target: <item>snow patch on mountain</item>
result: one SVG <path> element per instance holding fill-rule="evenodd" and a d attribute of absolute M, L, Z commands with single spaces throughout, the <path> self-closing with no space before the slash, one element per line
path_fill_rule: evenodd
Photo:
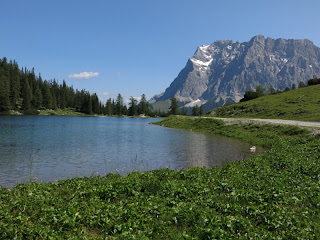
<path fill-rule="evenodd" d="M 201 105 L 206 103 L 207 101 L 202 100 L 202 102 L 200 99 L 196 99 L 198 100 L 195 100 L 183 106 L 188 107 L 201 106 Z"/>
<path fill-rule="evenodd" d="M 201 66 L 205 66 L 207 67 L 212 63 L 213 59 L 211 59 L 208 61 L 202 61 L 198 59 L 192 58 L 189 59 L 193 62 L 193 63 Z"/>

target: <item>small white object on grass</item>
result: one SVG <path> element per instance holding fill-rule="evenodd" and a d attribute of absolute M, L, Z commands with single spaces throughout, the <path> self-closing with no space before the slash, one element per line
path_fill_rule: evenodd
<path fill-rule="evenodd" d="M 251 152 L 255 152 L 256 151 L 256 147 L 254 146 L 253 145 L 250 149 Z"/>

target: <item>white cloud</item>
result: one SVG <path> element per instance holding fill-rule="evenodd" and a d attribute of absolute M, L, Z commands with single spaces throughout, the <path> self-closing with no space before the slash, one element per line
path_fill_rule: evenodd
<path fill-rule="evenodd" d="M 108 96 L 109 94 L 109 92 L 101 92 L 99 93 L 98 94 L 98 95 L 103 96 Z"/>
<path fill-rule="evenodd" d="M 78 74 L 70 74 L 68 77 L 68 78 L 73 79 L 88 79 L 96 77 L 100 76 L 99 75 L 99 73 L 97 72 L 82 72 Z"/>

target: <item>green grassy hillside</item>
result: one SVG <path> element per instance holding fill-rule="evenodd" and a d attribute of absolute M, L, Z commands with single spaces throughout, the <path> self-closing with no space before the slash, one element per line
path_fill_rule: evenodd
<path fill-rule="evenodd" d="M 245 102 L 229 105 L 216 109 L 210 113 L 212 115 L 222 117 L 240 117 L 265 118 L 288 119 L 300 120 L 315 121 L 320 121 L 320 85 L 316 85 L 314 86 L 310 86 L 273 95 L 269 95 Z"/>

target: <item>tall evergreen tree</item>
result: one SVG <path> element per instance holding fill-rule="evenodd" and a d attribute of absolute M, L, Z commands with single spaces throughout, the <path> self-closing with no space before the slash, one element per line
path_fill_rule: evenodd
<path fill-rule="evenodd" d="M 75 108 L 74 104 L 75 102 L 75 97 L 76 93 L 72 86 L 71 87 L 67 87 L 66 102 L 67 100 L 67 107 L 70 107 Z"/>
<path fill-rule="evenodd" d="M 32 92 L 31 88 L 29 84 L 29 80 L 27 76 L 25 76 L 23 83 L 23 88 L 22 97 L 23 95 L 22 108 L 25 110 L 29 110 L 31 107 L 31 103 L 33 96 L 32 97 Z"/>
<path fill-rule="evenodd" d="M 267 91 L 267 94 L 270 95 L 275 93 L 276 91 L 273 86 L 274 85 L 270 85 Z"/>
<path fill-rule="evenodd" d="M 200 116 L 204 115 L 204 108 L 203 104 L 202 104 L 199 109 L 199 114 Z"/>
<path fill-rule="evenodd" d="M 11 109 L 10 96 L 10 87 L 9 68 L 10 68 L 8 63 L 7 62 L 7 58 L 4 57 L 1 61 L 0 59 L 0 111 L 7 111 Z"/>
<path fill-rule="evenodd" d="M 52 96 L 51 92 L 50 87 L 47 81 L 44 81 L 42 93 L 43 99 L 43 107 L 45 107 L 47 109 L 52 109 Z"/>
<path fill-rule="evenodd" d="M 61 87 L 60 85 L 60 99 L 61 97 L 60 107 L 61 109 L 65 109 L 67 105 L 67 93 L 68 95 L 66 83 L 63 79 L 63 83 Z"/>
<path fill-rule="evenodd" d="M 88 108 L 87 113 L 90 115 L 94 114 L 93 113 L 92 102 L 92 98 L 88 92 L 87 99 L 88 102 L 87 103 Z"/>
<path fill-rule="evenodd" d="M 4 72 L 3 69 L 0 69 L 0 111 L 7 111 L 11 109 L 10 96 L 10 83 L 9 78 L 2 72 Z"/>
<path fill-rule="evenodd" d="M 106 114 L 110 116 L 114 115 L 113 114 L 113 110 L 112 101 L 110 97 L 107 101 L 106 106 Z"/>
<path fill-rule="evenodd" d="M 298 87 L 298 88 L 302 88 L 307 86 L 306 85 L 304 82 L 300 81 Z"/>
<path fill-rule="evenodd" d="M 171 100 L 171 104 L 169 109 L 170 109 L 169 113 L 173 115 L 177 115 L 179 114 L 179 110 L 178 103 L 175 97 L 173 97 L 169 100 Z"/>
<path fill-rule="evenodd" d="M 42 106 L 43 99 L 41 90 L 38 87 L 35 91 L 35 93 L 33 95 L 32 105 L 37 109 L 40 109 Z"/>
<path fill-rule="evenodd" d="M 263 86 L 259 84 L 259 85 L 256 86 L 256 91 L 254 92 L 256 92 L 258 97 L 266 96 L 265 95 L 265 90 Z"/>
<path fill-rule="evenodd" d="M 137 114 L 137 100 L 133 97 L 131 96 L 129 100 L 130 101 L 129 106 L 130 106 L 128 110 L 128 114 L 131 116 L 136 116 Z"/>
<path fill-rule="evenodd" d="M 116 100 L 116 109 L 115 114 L 118 115 L 122 115 L 123 113 L 123 99 L 120 93 L 119 93 Z"/>
<path fill-rule="evenodd" d="M 181 115 L 187 115 L 187 110 L 185 106 L 183 106 L 181 110 Z"/>
<path fill-rule="evenodd" d="M 195 105 L 192 109 L 192 115 L 194 116 L 198 116 L 199 114 L 199 109 L 197 105 Z"/>
<path fill-rule="evenodd" d="M 10 100 L 12 108 L 15 109 L 17 108 L 18 101 L 20 96 L 20 88 L 21 90 L 20 81 L 20 70 L 16 62 L 14 60 L 10 73 Z"/>
<path fill-rule="evenodd" d="M 146 98 L 145 94 L 142 94 L 140 102 L 138 106 L 138 113 L 141 114 L 149 115 L 150 111 L 148 103 L 146 99 Z"/>
<path fill-rule="evenodd" d="M 124 115 L 128 115 L 128 109 L 126 105 L 124 104 L 122 107 L 122 114 Z"/>
<path fill-rule="evenodd" d="M 83 97 L 82 90 L 81 92 L 78 90 L 76 90 L 74 101 L 74 108 L 77 109 L 75 110 L 80 112 L 81 110 L 82 104 L 84 100 Z"/>
<path fill-rule="evenodd" d="M 98 114 L 100 114 L 100 103 L 98 97 L 96 93 L 95 93 L 91 95 L 92 107 L 92 109 L 93 113 Z"/>
<path fill-rule="evenodd" d="M 60 105 L 60 100 L 58 84 L 55 79 L 52 81 L 51 82 L 51 87 L 52 103 L 52 109 L 57 109 Z"/>

